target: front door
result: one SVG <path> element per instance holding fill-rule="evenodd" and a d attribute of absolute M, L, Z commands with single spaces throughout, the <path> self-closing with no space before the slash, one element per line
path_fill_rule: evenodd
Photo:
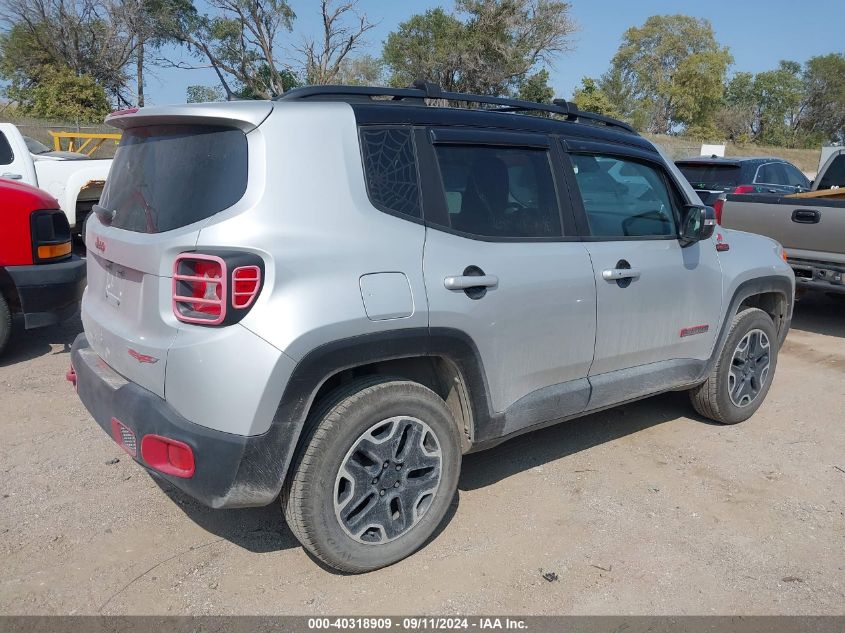
<path fill-rule="evenodd" d="M 595 334 L 595 289 L 589 255 L 576 236 L 568 203 L 562 215 L 559 192 L 561 172 L 544 135 L 471 132 L 447 133 L 427 135 L 417 144 L 424 161 L 427 154 L 434 180 L 425 196 L 427 232 L 424 254 L 424 269 L 431 328 L 446 327 L 460 329 L 473 340 L 482 361 L 493 415 L 505 412 L 504 427 L 494 432 L 503 436 L 538 422 L 578 413 L 584 410 L 590 394 L 586 376 L 593 357 Z"/>
<path fill-rule="evenodd" d="M 593 390 L 590 409 L 643 395 L 683 383 L 702 369 L 704 361 L 710 357 L 718 331 L 722 292 L 722 276 L 715 245 L 712 240 L 683 247 L 678 239 L 678 229 L 685 200 L 656 155 L 654 161 L 638 155 L 626 155 L 615 147 L 604 152 L 599 151 L 569 154 L 574 183 L 582 204 L 585 243 L 593 264 L 597 294 L 597 328 L 595 357 L 589 374 Z"/>

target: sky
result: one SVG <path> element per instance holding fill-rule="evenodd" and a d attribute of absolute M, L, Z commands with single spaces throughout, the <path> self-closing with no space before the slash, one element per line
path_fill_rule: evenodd
<path fill-rule="evenodd" d="M 571 0 L 573 17 L 579 29 L 573 38 L 573 50 L 558 57 L 550 70 L 550 81 L 557 97 L 570 98 L 583 76 L 598 77 L 606 71 L 626 28 L 641 25 L 650 15 L 681 13 L 710 20 L 720 43 L 728 46 L 735 59 L 731 72 L 741 71 L 758 72 L 775 68 L 780 60 L 787 59 L 803 62 L 815 55 L 845 51 L 841 28 L 845 21 L 845 3 L 841 0 L 815 0 L 803 3 L 792 0 Z M 411 15 L 439 6 L 450 9 L 453 4 L 426 0 L 360 0 L 360 10 L 379 25 L 367 34 L 366 46 L 359 52 L 380 55 L 384 38 Z M 172 69 L 152 69 L 146 82 L 147 106 L 185 102 L 187 86 L 196 84 L 217 85 L 216 76 L 211 69 L 186 70 Z M 297 16 L 289 41 L 295 45 L 307 34 L 316 34 L 320 28 L 318 0 L 289 0 Z M 192 59 L 179 49 L 169 48 L 161 51 L 161 56 L 201 64 L 202 60 Z M 290 46 L 291 61 L 296 53 Z"/>

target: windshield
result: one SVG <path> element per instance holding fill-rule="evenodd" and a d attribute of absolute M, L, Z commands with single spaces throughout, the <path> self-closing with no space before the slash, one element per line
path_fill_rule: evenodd
<path fill-rule="evenodd" d="M 130 128 L 124 132 L 110 171 L 100 205 L 115 212 L 111 226 L 137 232 L 156 233 L 172 230 L 207 218 L 235 204 L 244 194 L 247 184 L 247 138 L 241 130 L 221 126 L 199 125 L 155 125 Z"/>
<path fill-rule="evenodd" d="M 726 165 L 699 163 L 676 163 L 685 177 L 695 189 L 725 189 L 739 185 L 741 170 L 738 165 Z"/>
<path fill-rule="evenodd" d="M 32 154 L 37 155 L 47 153 L 51 151 L 48 147 L 39 141 L 33 138 L 27 136 L 23 136 L 24 140 L 28 150 Z"/>

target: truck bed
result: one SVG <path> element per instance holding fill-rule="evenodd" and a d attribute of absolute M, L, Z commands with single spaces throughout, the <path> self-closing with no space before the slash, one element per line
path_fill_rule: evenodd
<path fill-rule="evenodd" d="M 722 213 L 722 225 L 728 228 L 765 235 L 778 241 L 785 249 L 796 276 L 796 282 L 801 288 L 845 294 L 845 200 L 827 198 L 803 199 L 786 196 L 768 195 L 738 195 L 732 194 L 727 196 Z"/>

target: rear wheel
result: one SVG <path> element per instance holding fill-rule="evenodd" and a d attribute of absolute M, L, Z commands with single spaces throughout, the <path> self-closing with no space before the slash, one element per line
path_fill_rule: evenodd
<path fill-rule="evenodd" d="M 288 524 L 303 546 L 323 562 L 341 571 L 359 573 L 390 565 L 408 556 L 424 545 L 442 521 L 455 494 L 461 459 L 460 440 L 455 423 L 443 400 L 426 387 L 411 381 L 375 378 L 360 381 L 334 392 L 320 405 L 309 423 L 309 430 L 282 496 L 282 503 Z"/>
<path fill-rule="evenodd" d="M 2 294 L 0 294 L 0 354 L 2 354 L 6 347 L 10 338 L 12 326 L 11 313 L 8 304 Z"/>
<path fill-rule="evenodd" d="M 748 309 L 737 314 L 734 318 L 724 347 L 706 382 L 690 391 L 691 401 L 697 412 L 703 416 L 725 424 L 735 424 L 750 418 L 761 405 L 767 394 L 774 376 L 778 353 L 778 336 L 773 323 L 768 314 L 758 309 Z"/>

